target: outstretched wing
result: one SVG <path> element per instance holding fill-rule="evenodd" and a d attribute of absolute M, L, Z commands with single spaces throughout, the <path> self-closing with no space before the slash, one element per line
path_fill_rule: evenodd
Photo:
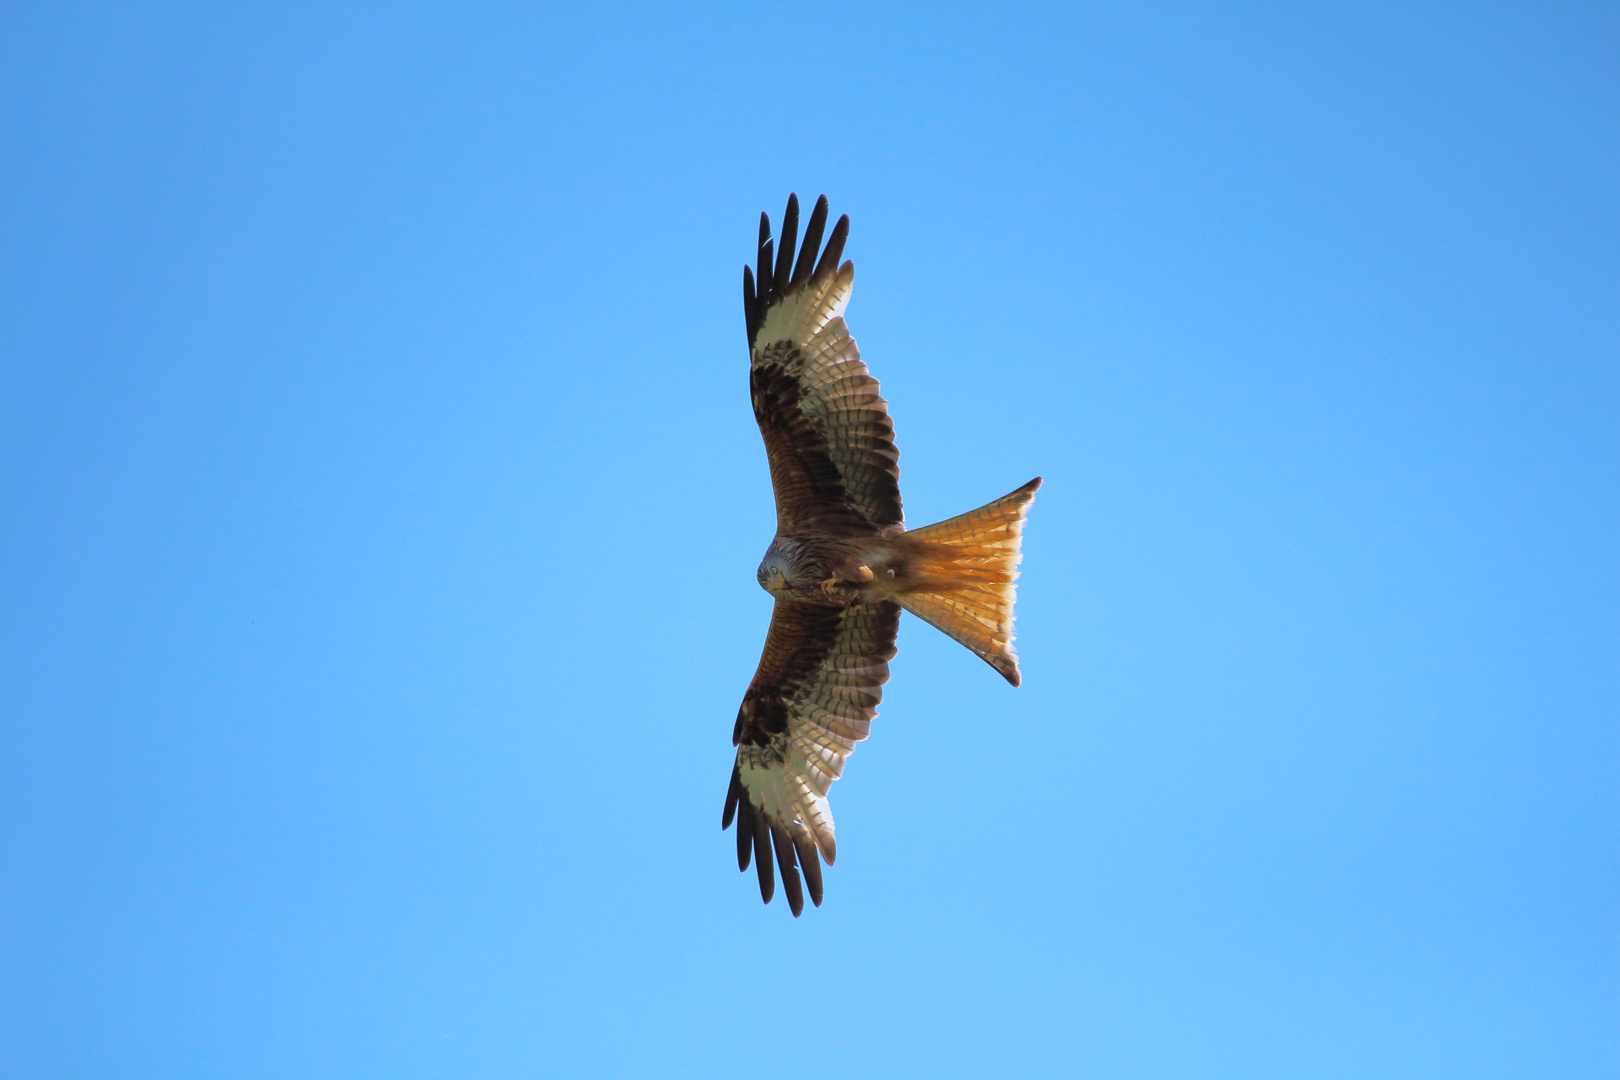
<path fill-rule="evenodd" d="M 830 866 L 836 855 L 833 820 L 826 794 L 857 742 L 867 737 L 895 649 L 900 609 L 892 600 L 839 608 L 779 600 L 776 604 L 760 665 L 740 707 L 733 738 L 738 751 L 723 815 L 723 829 L 736 817 L 739 870 L 746 870 L 753 855 L 763 900 L 769 904 L 774 892 L 773 852 L 793 914 L 800 915 L 804 903 L 798 869 L 802 869 L 814 905 L 822 902 L 822 882 L 817 850 Z"/>
<path fill-rule="evenodd" d="M 842 534 L 870 532 L 903 520 L 892 425 L 876 380 L 868 372 L 841 316 L 852 292 L 853 263 L 838 264 L 848 232 L 848 217 L 841 217 L 817 260 L 828 212 L 826 197 L 818 198 L 795 263 L 798 216 L 797 195 L 791 195 L 784 216 L 781 249 L 774 254 L 768 215 L 761 215 L 758 255 L 758 284 L 751 268 L 744 268 L 744 300 L 751 359 L 751 393 L 755 414 L 765 441 L 781 530 L 811 527 Z"/>

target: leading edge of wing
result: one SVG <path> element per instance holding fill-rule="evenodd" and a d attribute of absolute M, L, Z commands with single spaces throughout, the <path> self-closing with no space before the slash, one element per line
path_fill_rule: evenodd
<path fill-rule="evenodd" d="M 744 265 L 744 303 L 748 344 L 752 353 L 772 311 L 806 285 L 805 294 L 818 293 L 835 278 L 842 283 L 845 300 L 853 274 L 853 263 L 840 263 L 849 228 L 848 215 L 840 216 L 823 250 L 821 244 L 828 214 L 828 204 L 825 194 L 818 197 L 805 230 L 802 245 L 798 245 L 798 224 L 799 208 L 796 194 L 790 194 L 784 215 L 780 249 L 773 252 L 773 241 L 768 213 L 761 213 L 757 256 L 758 272 Z M 843 306 L 836 302 L 820 315 L 823 323 L 836 316 Z M 808 328 L 806 337 L 818 330 L 817 326 Z M 799 257 L 794 258 L 796 245 Z"/>

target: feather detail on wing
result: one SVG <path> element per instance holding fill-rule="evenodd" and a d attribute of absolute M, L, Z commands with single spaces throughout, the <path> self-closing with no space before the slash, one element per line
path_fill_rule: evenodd
<path fill-rule="evenodd" d="M 822 893 L 818 853 L 831 866 L 836 856 L 833 819 L 826 795 L 856 743 L 867 737 L 895 649 L 900 608 L 890 600 L 841 608 L 777 601 L 759 668 L 740 708 L 733 738 L 738 750 L 723 817 L 723 829 L 737 819 L 739 869 L 746 870 L 751 857 L 757 868 L 762 897 L 768 904 L 775 890 L 774 860 L 795 917 L 803 910 L 799 872 L 801 868 L 813 903 L 820 905 Z"/>
<path fill-rule="evenodd" d="M 848 217 L 840 218 L 818 262 L 816 256 L 827 215 L 826 197 L 818 198 L 795 266 L 793 260 L 798 214 L 797 196 L 790 196 L 783 224 L 782 247 L 774 259 L 768 216 L 761 215 L 758 289 L 752 269 L 744 268 L 744 297 L 751 358 L 751 396 L 770 464 L 780 528 L 812 525 L 836 532 L 870 532 L 903 522 L 893 430 L 877 381 L 868 371 L 842 317 L 852 291 L 854 264 L 838 263 L 848 231 Z"/>

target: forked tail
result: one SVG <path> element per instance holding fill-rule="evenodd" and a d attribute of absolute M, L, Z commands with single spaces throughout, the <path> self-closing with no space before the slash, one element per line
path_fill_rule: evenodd
<path fill-rule="evenodd" d="M 905 589 L 893 597 L 908 611 L 929 622 L 980 656 L 1016 687 L 1021 681 L 1013 640 L 1015 588 L 1023 522 L 1042 479 L 1038 477 L 1017 490 L 978 509 L 927 527 L 903 533 L 912 558 Z"/>

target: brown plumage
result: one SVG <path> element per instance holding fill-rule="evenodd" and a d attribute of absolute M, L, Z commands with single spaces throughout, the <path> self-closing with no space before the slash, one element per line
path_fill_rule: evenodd
<path fill-rule="evenodd" d="M 1013 607 L 1023 521 L 1040 478 L 977 510 L 910 533 L 904 529 L 893 424 L 841 316 L 852 290 L 854 264 L 840 261 L 849 221 L 841 216 L 817 259 L 827 218 L 827 200 L 818 198 L 795 262 L 799 202 L 789 195 L 780 250 L 774 253 L 769 218 L 761 214 L 757 272 L 744 268 L 744 302 L 751 361 L 750 388 L 754 412 L 765 442 L 779 524 L 757 576 L 776 601 L 762 659 L 739 710 L 732 738 L 738 749 L 723 816 L 723 829 L 736 819 L 739 869 L 755 864 L 764 901 L 772 900 L 778 870 L 795 917 L 803 910 L 801 871 L 814 905 L 823 899 L 819 857 L 831 865 L 837 854 L 827 792 L 857 742 L 867 737 L 887 677 L 902 608 L 966 645 L 1017 687 L 1021 678 L 1012 645 Z"/>

